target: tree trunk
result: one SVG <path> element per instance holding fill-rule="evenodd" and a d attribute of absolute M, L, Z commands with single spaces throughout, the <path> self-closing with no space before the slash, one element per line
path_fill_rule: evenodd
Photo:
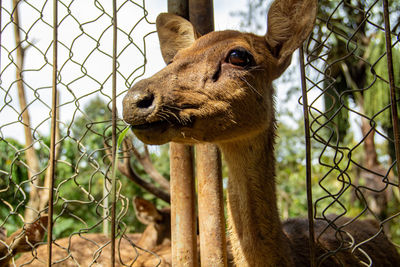
<path fill-rule="evenodd" d="M 53 177 L 51 177 L 50 168 L 48 165 L 46 172 L 44 180 L 44 186 L 45 190 L 40 190 L 39 193 L 40 205 L 39 203 L 40 210 L 42 210 L 46 208 L 49 200 L 49 194 L 48 190 L 50 186 L 51 179 L 53 179 Z M 59 157 L 61 148 L 61 143 L 59 143 L 61 137 L 60 134 L 60 126 L 59 128 L 60 123 L 59 112 L 57 112 L 56 119 L 56 125 L 55 130 L 56 128 L 55 141 L 55 161 L 57 161 Z M 57 105 L 58 107 L 59 98 L 57 98 Z M 50 165 L 50 160 L 49 163 Z"/>
<path fill-rule="evenodd" d="M 22 72 L 24 63 L 24 48 L 22 47 L 20 35 L 20 27 L 18 7 L 18 0 L 13 0 L 14 12 L 14 24 L 15 22 L 14 30 L 16 46 L 17 61 L 16 68 L 16 77 L 18 90 L 18 94 L 25 136 L 25 153 L 26 163 L 28 167 L 28 178 L 30 182 L 29 201 L 25 210 L 25 222 L 32 222 L 37 216 L 37 214 L 40 209 L 40 201 L 38 192 L 39 178 L 39 160 L 33 147 L 34 143 L 31 131 L 30 117 L 28 111 Z"/>
<path fill-rule="evenodd" d="M 361 130 L 362 134 L 365 138 L 363 143 L 364 145 L 364 169 L 361 170 L 360 175 L 365 181 L 365 187 L 370 188 L 368 189 L 362 190 L 367 200 L 368 206 L 378 217 L 380 219 L 386 219 L 389 199 L 390 195 L 390 188 L 387 188 L 387 184 L 382 181 L 384 176 L 386 174 L 386 170 L 380 163 L 378 159 L 374 138 L 375 134 L 375 130 L 370 126 L 370 121 L 365 118 L 362 118 Z M 364 110 L 363 99 L 360 99 L 360 103 L 361 113 L 365 114 Z"/>

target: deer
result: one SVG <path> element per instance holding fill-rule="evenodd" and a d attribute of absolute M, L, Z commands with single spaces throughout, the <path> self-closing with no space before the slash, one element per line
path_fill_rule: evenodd
<path fill-rule="evenodd" d="M 170 266 L 171 258 L 171 251 L 170 212 L 170 208 L 157 209 L 154 204 L 149 201 L 136 196 L 133 200 L 133 204 L 138 220 L 143 223 L 146 227 L 143 233 L 131 233 L 123 234 L 121 239 L 117 241 L 116 262 L 116 266 L 121 266 L 125 265 L 138 267 L 143 266 Z M 0 233 L 0 267 L 17 266 L 45 266 L 48 256 L 47 245 L 43 245 L 44 236 L 46 231 L 48 216 L 43 214 L 37 221 L 18 230 L 7 238 L 4 227 Z M 52 248 L 52 261 L 54 266 L 107 266 L 110 262 L 111 258 L 110 237 L 104 234 L 98 233 L 82 233 L 59 239 L 54 242 Z M 10 262 L 15 255 L 22 253 L 22 255 L 15 262 L 15 266 Z"/>
<path fill-rule="evenodd" d="M 306 40 L 313 30 L 317 11 L 317 0 L 275 0 L 268 11 L 267 32 L 264 36 L 230 30 L 212 32 L 201 36 L 190 22 L 176 15 L 161 12 L 155 21 L 162 54 L 167 65 L 152 76 L 138 82 L 129 89 L 123 100 L 123 118 L 138 138 L 146 144 L 159 145 L 171 142 L 186 144 L 211 143 L 216 144 L 222 152 L 228 168 L 227 207 L 229 238 L 232 246 L 233 262 L 236 266 L 310 266 L 308 219 L 295 218 L 282 222 L 278 213 L 275 180 L 275 165 L 274 147 L 276 128 L 273 81 L 283 73 L 290 63 L 293 52 Z M 314 225 L 316 252 L 319 266 L 399 266 L 400 257 L 395 247 L 382 232 L 380 225 L 371 220 L 357 220 L 337 215 L 326 220 L 315 220 Z"/>
<path fill-rule="evenodd" d="M 172 266 L 171 259 L 171 221 L 170 208 L 166 207 L 158 210 L 153 203 L 140 197 L 135 197 L 133 200 L 134 209 L 138 220 L 145 225 L 147 225 L 143 233 L 132 233 L 124 234 L 117 249 L 116 266 L 123 266 L 124 264 L 128 266 L 141 267 L 158 266 L 163 267 Z M 18 230 L 7 238 L 4 229 L 0 229 L 0 267 L 4 267 L 15 266 L 10 263 L 11 258 L 18 254 L 23 253 L 15 262 L 16 266 L 43 266 L 46 262 L 48 257 L 47 246 L 42 245 L 47 224 L 48 217 L 45 215 L 40 217 L 38 221 L 32 224 L 27 224 L 26 229 L 22 228 Z M 53 246 L 52 258 L 55 266 L 94 266 L 109 265 L 111 258 L 110 239 L 108 235 L 97 233 L 86 233 L 56 240 Z M 2 240 L 7 246 L 1 244 Z M 232 254 L 228 254 L 230 260 Z"/>
<path fill-rule="evenodd" d="M 31 223 L 27 223 L 24 227 L 19 229 L 12 234 L 7 239 L 7 230 L 3 227 L 0 228 L 0 267 L 6 267 L 11 266 L 9 263 L 16 254 L 25 252 L 30 251 L 36 245 L 43 241 L 43 239 L 46 229 L 47 225 L 48 217 L 47 215 L 42 215 L 36 220 Z"/>
<path fill-rule="evenodd" d="M 169 244 L 170 246 L 171 238 L 171 212 L 169 207 L 158 210 L 154 204 L 140 197 L 135 197 L 133 201 L 134 205 L 133 205 L 136 215 L 137 219 L 143 224 L 147 226 L 140 238 L 136 244 L 138 247 L 150 250 L 160 245 Z"/>

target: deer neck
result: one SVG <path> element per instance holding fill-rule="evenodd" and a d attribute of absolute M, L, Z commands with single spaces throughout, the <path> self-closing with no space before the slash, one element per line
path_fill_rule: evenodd
<path fill-rule="evenodd" d="M 220 147 L 223 153 L 229 169 L 228 192 L 228 217 L 231 241 L 236 266 L 290 266 L 294 265 L 289 252 L 290 248 L 288 239 L 284 234 L 282 228 L 277 207 L 275 187 L 275 161 L 273 145 L 274 145 L 274 131 L 264 132 L 256 137 L 236 142 L 221 144 Z"/>

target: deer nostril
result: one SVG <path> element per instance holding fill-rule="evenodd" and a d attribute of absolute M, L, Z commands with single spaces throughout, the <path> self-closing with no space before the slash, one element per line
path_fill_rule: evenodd
<path fill-rule="evenodd" d="M 148 108 L 152 106 L 153 104 L 154 99 L 154 95 L 153 94 L 149 94 L 144 96 L 143 95 L 142 99 L 138 100 L 137 104 L 136 104 L 138 108 Z"/>

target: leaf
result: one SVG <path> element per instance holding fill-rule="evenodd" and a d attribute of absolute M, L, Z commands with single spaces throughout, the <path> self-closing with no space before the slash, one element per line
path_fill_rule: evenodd
<path fill-rule="evenodd" d="M 130 129 L 129 126 L 126 126 L 126 127 L 120 134 L 117 141 L 117 147 L 118 149 L 121 145 L 123 140 L 128 133 L 129 129 Z"/>

